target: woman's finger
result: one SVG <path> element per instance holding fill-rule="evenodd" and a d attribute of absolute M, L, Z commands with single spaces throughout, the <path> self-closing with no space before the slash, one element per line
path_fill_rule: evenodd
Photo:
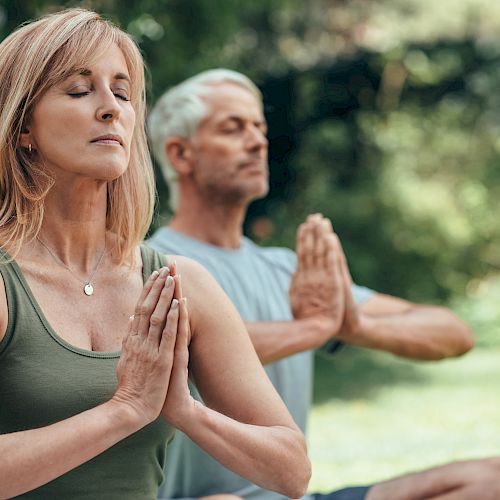
<path fill-rule="evenodd" d="M 139 333 L 139 326 L 140 316 L 141 315 L 137 314 L 139 304 L 142 304 L 160 274 L 160 271 L 154 270 L 146 281 L 141 292 L 141 294 L 136 304 L 136 308 L 133 315 L 128 319 L 130 319 L 129 328 L 129 333 L 133 335 Z"/>
<path fill-rule="evenodd" d="M 182 275 L 178 274 L 174 277 L 175 283 L 175 287 L 174 296 L 179 302 L 182 298 L 182 293 L 181 276 Z"/>
<path fill-rule="evenodd" d="M 154 282 L 152 286 L 142 302 L 137 303 L 135 315 L 138 317 L 138 333 L 144 338 L 148 337 L 150 322 L 150 318 L 157 304 L 165 283 L 170 271 L 166 266 L 160 270 L 160 273 Z"/>
<path fill-rule="evenodd" d="M 175 297 L 172 301 L 167 317 L 166 323 L 163 329 L 159 347 L 160 355 L 164 360 L 172 365 L 173 357 L 178 330 L 179 318 L 179 302 Z"/>
<path fill-rule="evenodd" d="M 174 293 L 175 283 L 173 276 L 167 276 L 163 289 L 160 294 L 159 299 L 153 312 L 150 317 L 149 324 L 148 341 L 157 349 L 158 349 L 164 327 L 166 323 L 168 310 L 170 308 Z"/>
<path fill-rule="evenodd" d="M 167 262 L 167 266 L 170 270 L 170 272 L 171 276 L 175 276 L 177 273 L 177 264 L 175 259 L 165 261 Z"/>
<path fill-rule="evenodd" d="M 179 322 L 178 331 L 175 349 L 175 358 L 176 362 L 180 362 L 182 366 L 187 368 L 189 355 L 188 352 L 188 348 L 190 337 L 190 333 L 189 320 L 187 306 L 187 298 L 182 298 L 179 302 Z"/>

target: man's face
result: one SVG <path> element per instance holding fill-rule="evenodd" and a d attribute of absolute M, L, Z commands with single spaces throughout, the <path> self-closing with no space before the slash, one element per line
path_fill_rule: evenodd
<path fill-rule="evenodd" d="M 212 84 L 204 99 L 208 108 L 207 116 L 202 120 L 197 131 L 189 140 L 191 154 L 192 178 L 198 192 L 208 200 L 226 203 L 248 203 L 253 199 L 265 196 L 268 191 L 268 178 L 266 125 L 260 103 L 252 93 L 239 85 L 228 83 Z"/>

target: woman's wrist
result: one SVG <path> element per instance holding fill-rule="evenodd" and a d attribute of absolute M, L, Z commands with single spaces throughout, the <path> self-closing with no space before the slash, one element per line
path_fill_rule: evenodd
<path fill-rule="evenodd" d="M 110 424 L 114 428 L 122 428 L 126 434 L 132 434 L 151 422 L 151 419 L 146 418 L 145 413 L 139 411 L 131 404 L 122 400 L 115 396 L 101 406 L 105 412 Z"/>
<path fill-rule="evenodd" d="M 186 434 L 189 434 L 189 428 L 198 427 L 203 418 L 206 418 L 209 410 L 203 403 L 191 397 L 182 408 L 177 407 L 174 411 L 169 411 L 165 408 L 163 409 L 162 414 L 163 418 L 172 426 L 178 430 Z"/>

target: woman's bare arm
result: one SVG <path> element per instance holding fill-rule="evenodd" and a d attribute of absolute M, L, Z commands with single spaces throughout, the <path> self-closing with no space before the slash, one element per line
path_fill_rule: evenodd
<path fill-rule="evenodd" d="M 188 300 L 192 335 L 189 349 L 191 373 L 206 406 L 191 399 L 175 406 L 176 410 L 169 412 L 169 421 L 225 466 L 255 483 L 293 498 L 300 497 L 305 493 L 311 472 L 304 438 L 268 378 L 256 354 L 242 321 L 234 307 L 217 283 L 202 266 L 188 259 L 178 258 L 179 271 L 183 276 L 184 295 Z M 174 384 L 168 390 L 173 390 Z"/>

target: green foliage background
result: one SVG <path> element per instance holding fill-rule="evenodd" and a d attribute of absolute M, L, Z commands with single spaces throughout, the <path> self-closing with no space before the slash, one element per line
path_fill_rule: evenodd
<path fill-rule="evenodd" d="M 330 217 L 344 244 L 355 280 L 379 290 L 421 301 L 439 302 L 474 296 L 482 282 L 496 276 L 500 261 L 496 246 L 500 225 L 496 221 L 496 202 L 500 189 L 500 177 L 497 165 L 500 146 L 500 96 L 500 42 L 496 34 L 500 25 L 500 7 L 493 1 L 442 2 L 398 0 L 387 1 L 291 0 L 148 0 L 73 2 L 38 0 L 2 0 L 0 12 L 0 37 L 4 36 L 22 22 L 68 6 L 85 6 L 99 11 L 134 35 L 143 51 L 150 73 L 149 102 L 153 102 L 167 87 L 202 70 L 220 66 L 234 68 L 254 78 L 264 91 L 271 143 L 271 192 L 268 198 L 252 205 L 245 230 L 263 243 L 293 245 L 296 226 L 310 211 L 320 211 Z M 168 216 L 166 187 L 159 178 L 161 220 Z"/>

